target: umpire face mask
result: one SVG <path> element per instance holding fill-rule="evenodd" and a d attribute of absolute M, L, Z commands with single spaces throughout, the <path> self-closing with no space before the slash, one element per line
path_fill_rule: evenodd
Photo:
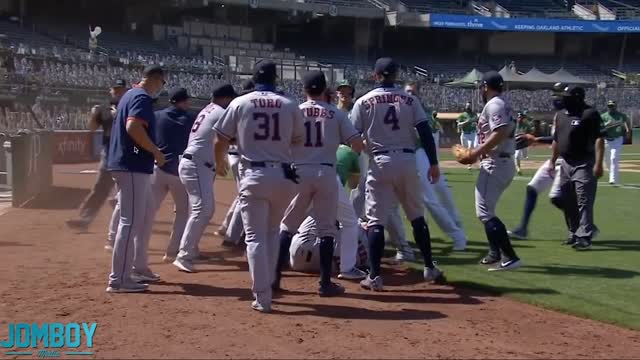
<path fill-rule="evenodd" d="M 576 114 L 581 113 L 581 112 L 584 108 L 584 101 L 581 97 L 575 96 L 567 96 L 563 98 L 564 106 L 565 104 L 565 109 L 571 114 Z"/>

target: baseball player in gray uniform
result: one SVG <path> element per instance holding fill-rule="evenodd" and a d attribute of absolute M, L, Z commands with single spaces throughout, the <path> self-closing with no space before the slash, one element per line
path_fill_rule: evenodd
<path fill-rule="evenodd" d="M 335 167 L 337 147 L 342 143 L 349 144 L 356 153 L 362 151 L 362 141 L 360 135 L 349 121 L 346 113 L 338 109 L 333 105 L 325 102 L 326 78 L 322 71 L 309 71 L 303 78 L 304 89 L 308 100 L 300 105 L 305 131 L 305 141 L 292 147 L 293 160 L 301 179 L 297 194 L 287 209 L 282 222 L 280 236 L 280 251 L 274 289 L 279 289 L 281 272 L 288 260 L 291 240 L 298 227 L 307 216 L 310 206 L 318 225 L 318 232 L 321 264 L 319 296 L 335 296 L 344 292 L 344 287 L 330 281 L 334 246 L 338 197 L 338 189 L 336 185 L 337 174 Z"/>
<path fill-rule="evenodd" d="M 250 306 L 255 310 L 262 312 L 270 312 L 272 301 L 272 285 L 274 281 L 279 251 L 279 227 L 282 216 L 295 192 L 298 176 L 292 166 L 291 145 L 303 141 L 305 133 L 301 111 L 293 101 L 276 93 L 277 69 L 275 63 L 268 60 L 262 60 L 256 63 L 253 79 L 256 84 L 256 91 L 237 98 L 231 103 L 221 119 L 215 126 L 217 136 L 215 151 L 219 174 L 225 176 L 229 168 L 226 157 L 231 139 L 237 139 L 238 150 L 241 157 L 240 205 L 245 233 L 245 241 L 250 273 L 253 281 L 252 290 L 255 299 Z"/>
<path fill-rule="evenodd" d="M 366 211 L 368 222 L 368 234 L 370 269 L 370 275 L 360 283 L 363 288 L 378 291 L 383 289 L 380 266 L 381 259 L 384 251 L 384 227 L 388 221 L 388 216 L 394 205 L 395 199 L 399 200 L 412 224 L 415 241 L 424 257 L 424 279 L 431 283 L 442 277 L 442 271 L 436 267 L 432 259 L 431 241 L 428 227 L 424 217 L 424 209 L 419 194 L 421 190 L 417 172 L 414 146 L 416 129 L 432 163 L 428 172 L 431 183 L 437 182 L 440 175 L 435 144 L 427 117 L 418 99 L 395 87 L 398 66 L 391 58 L 382 58 L 377 60 L 375 67 L 375 77 L 380 85 L 357 100 L 350 116 L 357 130 L 363 133 L 370 158 L 366 187 Z"/>
<path fill-rule="evenodd" d="M 501 96 L 504 83 L 502 76 L 493 70 L 484 74 L 482 87 L 485 104 L 477 126 L 478 146 L 468 153 L 467 157 L 459 161 L 464 164 L 473 164 L 479 157 L 481 161 L 479 175 L 476 183 L 475 196 L 476 215 L 484 225 L 490 249 L 488 255 L 481 260 L 481 264 L 488 265 L 497 264 L 489 268 L 489 271 L 511 270 L 520 267 L 521 263 L 512 246 L 505 226 L 495 213 L 497 204 L 500 197 L 512 181 L 516 171 L 513 156 L 515 152 L 515 122 L 510 105 Z"/>
<path fill-rule="evenodd" d="M 238 194 L 229 208 L 222 224 L 218 230 L 216 235 L 221 236 L 223 239 L 222 246 L 234 247 L 244 243 L 244 232 L 239 204 L 239 196 Z M 230 145 L 228 152 L 228 161 L 237 186 L 239 187 L 240 177 L 239 168 L 240 158 L 237 147 L 236 145 Z M 255 90 L 255 85 L 253 81 L 249 79 L 242 83 L 240 96 L 251 92 Z"/>
<path fill-rule="evenodd" d="M 173 263 L 179 270 L 190 273 L 195 272 L 194 263 L 199 257 L 198 245 L 206 227 L 213 215 L 215 203 L 213 189 L 215 174 L 215 166 L 213 144 L 215 135 L 214 126 L 222 116 L 227 106 L 237 95 L 231 85 L 225 83 L 214 90 L 211 102 L 198 114 L 191 130 L 187 146 L 182 156 L 179 166 L 179 176 L 188 193 L 190 213 L 184 232 L 180 241 L 179 251 Z"/>

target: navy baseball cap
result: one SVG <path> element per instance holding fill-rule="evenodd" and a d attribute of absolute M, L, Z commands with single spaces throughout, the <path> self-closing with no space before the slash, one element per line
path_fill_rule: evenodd
<path fill-rule="evenodd" d="M 187 89 L 180 87 L 176 88 L 173 88 L 169 93 L 169 99 L 171 103 L 178 103 L 186 100 L 190 98 L 191 97 L 188 93 Z"/>
<path fill-rule="evenodd" d="M 217 98 L 228 97 L 234 98 L 238 96 L 238 95 L 232 85 L 228 84 L 224 84 L 215 88 L 213 92 L 213 98 Z"/>
<path fill-rule="evenodd" d="M 112 84 L 111 88 L 126 88 L 126 81 L 123 79 L 116 79 Z"/>
<path fill-rule="evenodd" d="M 314 90 L 317 92 L 321 92 L 325 90 L 327 86 L 325 74 L 321 71 L 317 70 L 315 71 L 311 71 L 306 73 L 303 77 L 303 85 L 306 90 Z"/>
<path fill-rule="evenodd" d="M 277 76 L 277 69 L 276 65 L 273 61 L 269 60 L 263 60 L 256 62 L 253 75 L 253 80 L 257 83 L 271 83 Z"/>
<path fill-rule="evenodd" d="M 386 76 L 396 74 L 398 70 L 398 64 L 391 58 L 379 58 L 375 64 L 374 70 L 376 74 Z"/>
<path fill-rule="evenodd" d="M 585 89 L 579 86 L 570 86 L 560 83 L 554 84 L 554 95 L 566 97 L 575 97 L 584 100 L 586 96 Z"/>
<path fill-rule="evenodd" d="M 489 71 L 484 74 L 482 80 L 483 85 L 486 85 L 487 87 L 497 91 L 502 91 L 504 85 L 504 81 L 503 78 L 498 72 L 494 71 Z"/>

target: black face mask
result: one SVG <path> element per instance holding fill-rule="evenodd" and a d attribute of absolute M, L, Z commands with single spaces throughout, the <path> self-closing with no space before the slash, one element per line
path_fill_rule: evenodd
<path fill-rule="evenodd" d="M 585 101 L 580 98 L 574 97 L 565 97 L 564 100 L 566 110 L 571 114 L 576 114 L 581 113 L 581 112 L 584 108 L 584 102 Z"/>

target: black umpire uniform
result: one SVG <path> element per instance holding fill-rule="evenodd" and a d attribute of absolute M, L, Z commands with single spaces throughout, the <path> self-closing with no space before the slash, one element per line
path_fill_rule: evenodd
<path fill-rule="evenodd" d="M 570 245 L 577 250 L 586 250 L 591 248 L 591 241 L 597 229 L 594 225 L 593 214 L 597 185 L 597 180 L 602 174 L 602 165 L 604 150 L 604 132 L 601 127 L 601 118 L 597 110 L 585 104 L 585 90 L 580 87 L 565 87 L 555 94 L 560 96 L 565 109 L 556 113 L 556 125 L 554 135 L 552 165 L 559 156 L 563 159 L 559 175 L 562 198 L 561 204 L 564 212 L 569 232 L 569 236 L 565 244 Z"/>

